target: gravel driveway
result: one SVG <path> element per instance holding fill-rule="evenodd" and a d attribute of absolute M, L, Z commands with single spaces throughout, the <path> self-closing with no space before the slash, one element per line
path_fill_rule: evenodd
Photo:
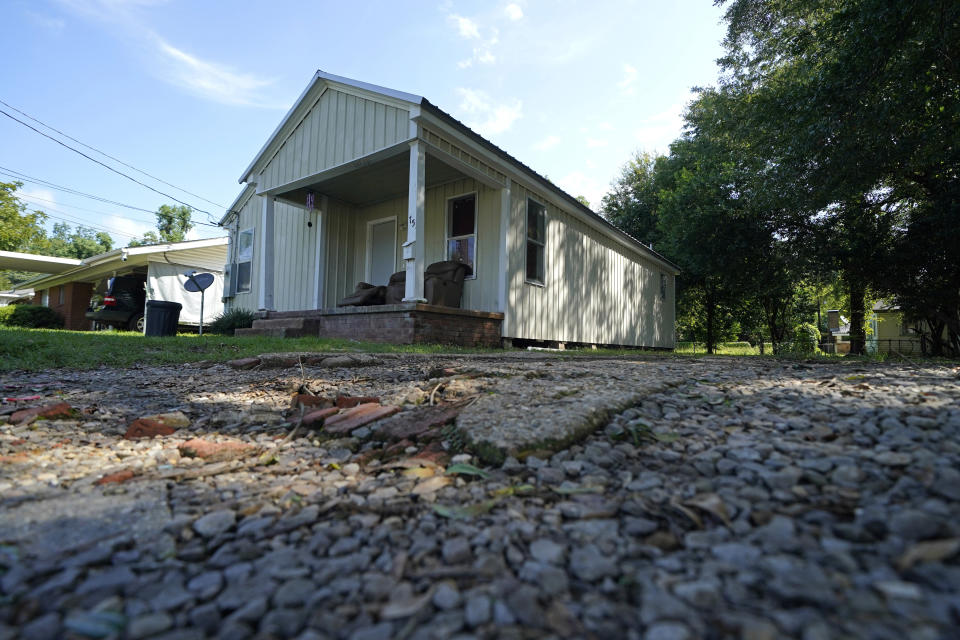
<path fill-rule="evenodd" d="M 570 357 L 541 354 L 490 356 L 294 356 L 283 354 L 231 366 L 209 365 L 4 375 L 0 425 L 0 638 L 344 638 L 355 640 L 402 638 L 832 638 L 949 638 L 960 634 L 960 368 L 941 364 L 801 363 L 764 358 Z M 46 406 L 47 418 L 20 410 Z"/>

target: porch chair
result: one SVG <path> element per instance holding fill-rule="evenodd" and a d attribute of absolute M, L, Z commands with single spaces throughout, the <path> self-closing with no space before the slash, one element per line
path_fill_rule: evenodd
<path fill-rule="evenodd" d="M 430 264 L 425 271 L 424 278 L 424 295 L 428 304 L 460 308 L 461 304 L 464 278 L 472 273 L 470 266 L 456 261 L 444 261 Z M 405 294 L 406 271 L 400 271 L 391 276 L 386 291 L 385 304 L 401 304 Z"/>
<path fill-rule="evenodd" d="M 428 265 L 424 275 L 424 294 L 428 304 L 460 308 L 461 305 L 464 279 L 473 272 L 469 265 L 456 261 L 443 261 Z"/>
<path fill-rule="evenodd" d="M 337 306 L 339 307 L 350 306 L 364 306 L 383 305 L 385 294 L 387 288 L 383 286 L 377 286 L 364 282 L 360 282 L 353 293 L 340 301 Z"/>

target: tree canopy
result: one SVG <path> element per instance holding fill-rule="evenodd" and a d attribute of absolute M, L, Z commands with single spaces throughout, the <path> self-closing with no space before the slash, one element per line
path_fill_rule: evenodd
<path fill-rule="evenodd" d="M 24 251 L 33 245 L 42 242 L 45 237 L 43 223 L 47 217 L 42 211 L 27 212 L 28 207 L 14 194 L 23 184 L 19 182 L 5 183 L 0 181 L 0 250 L 13 251 Z"/>
<path fill-rule="evenodd" d="M 709 340 L 724 330 L 713 322 L 735 322 L 746 332 L 759 321 L 774 344 L 789 339 L 793 323 L 806 322 L 840 277 L 844 294 L 852 324 L 852 351 L 863 350 L 866 299 L 882 295 L 899 304 L 908 317 L 926 322 L 934 352 L 960 354 L 960 199 L 960 72 L 956 63 L 960 42 L 960 3 L 944 0 L 890 3 L 885 0 L 717 0 L 726 7 L 727 32 L 719 86 L 701 90 L 685 114 L 685 132 L 662 158 L 638 155 L 629 160 L 603 202 L 603 213 L 614 223 L 644 242 L 657 241 L 658 249 L 683 267 L 682 285 L 693 293 L 679 301 L 709 318 L 701 323 Z M 947 328 L 948 341 L 939 344 L 939 327 Z"/>
<path fill-rule="evenodd" d="M 156 213 L 156 220 L 157 232 L 149 231 L 141 238 L 131 242 L 129 246 L 138 246 L 165 243 L 172 243 L 184 241 L 187 234 L 194 226 L 191 220 L 192 208 L 184 205 L 161 205 Z"/>

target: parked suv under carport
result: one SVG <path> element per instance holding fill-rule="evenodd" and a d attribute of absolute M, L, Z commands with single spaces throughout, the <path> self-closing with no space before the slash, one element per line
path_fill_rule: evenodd
<path fill-rule="evenodd" d="M 144 328 L 144 312 L 146 295 L 145 290 L 146 276 L 134 274 L 109 278 L 102 304 L 86 312 L 86 318 L 100 324 L 109 325 L 115 328 L 143 332 Z"/>

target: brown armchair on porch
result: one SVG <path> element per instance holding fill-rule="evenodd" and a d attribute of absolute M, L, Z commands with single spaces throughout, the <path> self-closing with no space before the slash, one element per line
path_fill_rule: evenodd
<path fill-rule="evenodd" d="M 443 261 L 429 265 L 424 274 L 424 294 L 427 304 L 460 308 L 461 305 L 464 279 L 472 273 L 471 266 L 455 261 Z M 406 271 L 401 271 L 392 275 L 386 289 L 385 304 L 400 304 L 405 294 L 405 287 Z"/>

